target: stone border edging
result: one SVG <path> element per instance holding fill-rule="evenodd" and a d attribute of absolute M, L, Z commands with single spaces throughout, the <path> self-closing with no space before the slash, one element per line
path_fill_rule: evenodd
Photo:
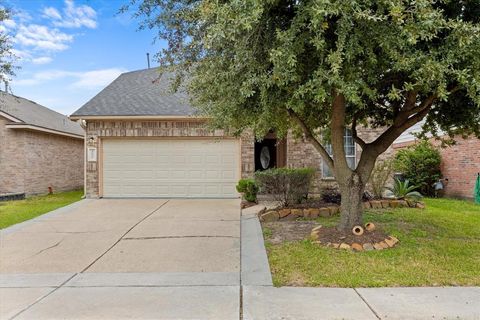
<path fill-rule="evenodd" d="M 305 209 L 291 208 L 275 209 L 264 212 L 265 210 L 257 212 L 260 216 L 260 221 L 265 222 L 271 222 L 285 219 L 286 220 L 292 220 L 300 217 L 312 219 L 320 217 L 330 217 L 340 213 L 340 207 L 336 205 L 335 206 L 331 206 L 319 208 L 303 208 Z M 412 202 L 405 200 L 388 200 L 384 199 L 382 200 L 371 200 L 363 203 L 365 209 L 399 208 L 409 207 L 410 208 L 418 208 L 422 209 L 426 206 L 420 202 Z"/>
<path fill-rule="evenodd" d="M 324 243 L 319 240 L 321 230 L 323 226 L 318 226 L 311 230 L 310 239 L 313 243 L 321 245 L 325 247 L 329 247 L 337 249 L 341 249 L 357 251 L 365 251 L 380 250 L 392 248 L 400 241 L 396 237 L 392 236 L 388 236 L 383 240 L 378 242 L 372 243 L 364 243 L 363 245 L 359 243 L 353 243 L 350 245 L 344 242 L 340 243 Z"/>
<path fill-rule="evenodd" d="M 295 209 L 290 209 L 286 208 L 277 210 L 270 210 L 260 215 L 260 221 L 265 222 L 270 222 L 284 219 L 287 220 L 287 219 L 292 220 L 301 217 L 314 219 L 318 217 L 329 217 L 339 213 L 339 206 L 329 206 L 331 207 L 317 208 Z"/>

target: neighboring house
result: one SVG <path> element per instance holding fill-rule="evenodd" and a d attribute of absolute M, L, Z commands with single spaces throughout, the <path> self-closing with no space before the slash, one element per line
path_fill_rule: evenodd
<path fill-rule="evenodd" d="M 0 194 L 23 193 L 27 195 L 49 193 L 49 186 L 55 191 L 75 189 L 83 187 L 84 159 L 84 131 L 79 124 L 71 121 L 65 116 L 29 100 L 6 93 L 1 91 L 0 96 Z"/>
<path fill-rule="evenodd" d="M 90 197 L 239 197 L 234 187 L 240 178 L 251 177 L 254 171 L 272 167 L 313 167 L 317 170 L 316 191 L 323 180 L 332 181 L 332 175 L 325 167 L 318 152 L 307 142 L 291 137 L 279 141 L 273 132 L 269 133 L 263 141 L 256 142 L 250 133 L 236 139 L 222 130 L 211 131 L 206 128 L 204 118 L 195 117 L 195 112 L 188 102 L 188 96 L 183 92 L 171 93 L 169 84 L 172 74 L 165 73 L 159 78 L 158 69 L 146 69 L 123 74 L 78 110 L 71 115 L 70 119 L 86 121 L 86 195 Z M 348 130 L 345 136 L 348 161 L 355 165 L 360 153 Z M 378 135 L 378 130 L 359 130 L 359 135 L 368 142 Z"/>
<path fill-rule="evenodd" d="M 456 142 L 454 145 L 442 148 L 437 140 L 433 139 L 430 141 L 439 148 L 442 159 L 441 166 L 441 170 L 444 179 L 448 179 L 444 192 L 445 196 L 461 198 L 472 199 L 477 174 L 480 173 L 480 139 L 474 137 L 470 137 L 465 139 L 459 136 L 454 138 Z M 415 134 L 421 131 L 422 123 L 419 123 L 408 130 L 397 139 L 392 146 L 395 151 L 413 144 L 417 141 Z"/>

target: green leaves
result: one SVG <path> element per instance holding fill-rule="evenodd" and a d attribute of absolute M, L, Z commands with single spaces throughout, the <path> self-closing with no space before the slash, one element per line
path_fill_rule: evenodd
<path fill-rule="evenodd" d="M 215 126 L 241 130 L 248 127 L 257 130 L 259 135 L 271 129 L 292 126 L 286 110 L 293 109 L 311 128 L 325 128 L 330 125 L 332 92 L 343 93 L 348 104 L 346 120 L 357 114 L 357 122 L 375 127 L 392 124 L 396 115 L 405 107 L 406 97 L 415 91 L 415 105 L 420 105 L 428 96 L 436 97 L 428 113 L 426 129 L 439 128 L 447 133 L 479 134 L 478 117 L 474 114 L 480 110 L 480 5 L 479 1 L 380 0 L 345 1 L 339 0 L 286 1 L 270 0 L 178 0 L 132 0 L 140 6 L 137 15 L 145 18 L 144 26 L 157 29 L 159 38 L 168 40 L 168 48 L 160 54 L 162 65 L 174 65 L 180 72 L 189 73 L 189 89 L 192 101 L 202 114 L 212 118 Z"/>
<path fill-rule="evenodd" d="M 400 180 L 395 178 L 393 187 L 386 187 L 387 190 L 391 192 L 396 199 L 406 199 L 410 200 L 419 201 L 422 197 L 422 196 L 418 191 L 414 191 L 414 190 L 419 188 L 419 186 L 414 185 L 410 185 L 410 182 L 407 178 L 404 182 Z"/>
<path fill-rule="evenodd" d="M 242 193 L 244 199 L 250 202 L 256 202 L 257 198 L 257 194 L 259 190 L 259 188 L 254 179 L 241 179 L 236 186 L 236 190 L 240 193 Z"/>
<path fill-rule="evenodd" d="M 18 67 L 15 64 L 17 58 L 12 50 L 12 40 L 9 34 L 4 31 L 0 32 L 0 82 L 9 84 L 11 77 L 15 75 L 15 71 Z M 0 7 L 0 22 L 9 19 L 11 12 L 3 7 Z"/>
<path fill-rule="evenodd" d="M 394 165 L 397 171 L 403 173 L 405 177 L 421 190 L 422 194 L 430 195 L 434 195 L 433 184 L 441 178 L 440 166 L 441 158 L 439 151 L 427 141 L 421 141 L 421 142 L 408 148 L 403 149 L 397 152 Z"/>

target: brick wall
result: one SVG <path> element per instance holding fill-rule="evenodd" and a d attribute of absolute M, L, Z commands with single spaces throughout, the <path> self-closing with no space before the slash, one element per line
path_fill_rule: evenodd
<path fill-rule="evenodd" d="M 83 139 L 77 139 L 56 135 L 31 131 L 25 132 L 25 192 L 29 194 L 44 193 L 48 192 L 48 186 L 52 187 L 54 191 L 62 191 L 82 188 L 84 183 L 83 175 L 84 173 L 84 143 Z"/>
<path fill-rule="evenodd" d="M 83 153 L 84 145 L 83 140 L 39 132 L 5 128 L 6 120 L 0 117 L 0 193 L 24 192 L 29 195 L 47 193 L 49 185 L 56 191 L 62 191 L 76 189 L 83 187 L 84 158 Z"/>
<path fill-rule="evenodd" d="M 255 156 L 254 152 L 255 148 L 255 140 L 254 136 L 252 132 L 246 132 L 242 135 L 241 140 L 242 140 L 241 147 L 242 174 L 242 178 L 252 178 L 255 170 L 255 160 L 254 156 Z"/>
<path fill-rule="evenodd" d="M 7 129 L 5 126 L 10 121 L 0 116 L 0 193 L 23 193 L 25 189 L 24 186 L 24 174 L 26 166 L 25 163 L 24 143 L 25 139 L 25 131 Z"/>
<path fill-rule="evenodd" d="M 287 140 L 287 166 L 292 168 L 307 167 L 313 168 L 316 170 L 315 175 L 315 179 L 312 191 L 315 194 L 320 192 L 323 187 L 332 187 L 336 186 L 334 178 L 327 178 L 323 177 L 322 166 L 323 159 L 313 146 L 302 138 L 296 138 L 290 133 Z M 383 128 L 372 129 L 364 128 L 358 128 L 358 135 L 367 143 L 374 141 L 384 130 Z M 390 147 L 386 152 L 379 157 L 380 159 L 388 157 L 393 154 L 393 150 Z M 360 146 L 356 145 L 356 154 L 357 162 L 359 161 L 361 154 L 361 150 Z"/>
<path fill-rule="evenodd" d="M 228 132 L 221 130 L 212 131 L 206 127 L 205 122 L 193 120 L 185 121 L 144 121 L 140 120 L 134 121 L 92 121 L 87 121 L 87 136 L 88 146 L 98 148 L 101 139 L 105 137 L 213 137 L 223 137 L 228 136 Z M 242 177 L 247 177 L 252 175 L 254 170 L 253 157 L 253 137 L 248 132 L 241 137 L 241 159 Z M 86 191 L 87 197 L 94 198 L 99 196 L 99 171 L 98 162 L 87 162 L 86 187 Z M 92 142 L 89 138 L 93 138 Z"/>
<path fill-rule="evenodd" d="M 432 138 L 431 142 L 439 148 L 442 157 L 441 170 L 444 178 L 449 178 L 448 184 L 445 188 L 445 196 L 450 197 L 466 198 L 470 199 L 473 198 L 473 193 L 476 177 L 480 170 L 480 139 L 473 137 L 465 139 L 461 137 L 455 137 L 456 144 L 445 148 L 440 148 L 440 143 Z M 393 147 L 395 151 L 415 143 L 415 141 L 399 144 L 395 144 Z"/>

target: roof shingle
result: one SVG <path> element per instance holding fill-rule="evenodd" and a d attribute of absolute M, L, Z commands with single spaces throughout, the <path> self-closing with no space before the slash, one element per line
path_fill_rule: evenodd
<path fill-rule="evenodd" d="M 71 121 L 68 117 L 53 110 L 49 109 L 30 100 L 7 93 L 1 91 L 0 96 L 0 111 L 1 111 L 19 120 L 24 124 L 31 125 L 57 131 L 77 135 L 84 136 L 84 131 L 78 123 Z"/>
<path fill-rule="evenodd" d="M 87 116 L 186 116 L 193 115 L 195 112 L 188 102 L 188 96 L 185 91 L 171 92 L 170 87 L 171 81 L 175 75 L 171 72 L 163 72 L 161 75 L 158 68 L 152 68 L 124 73 L 122 74 L 93 98 L 71 115 L 76 117 Z"/>

